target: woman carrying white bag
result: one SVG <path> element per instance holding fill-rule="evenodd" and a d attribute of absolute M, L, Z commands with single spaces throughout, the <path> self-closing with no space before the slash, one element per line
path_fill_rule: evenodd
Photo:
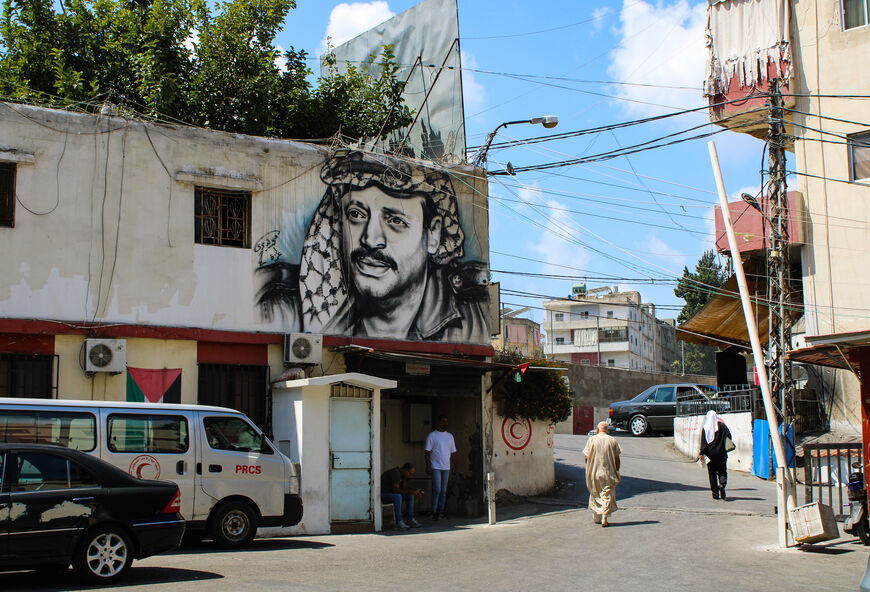
<path fill-rule="evenodd" d="M 727 453 L 735 448 L 731 438 L 731 434 L 724 421 L 720 419 L 715 411 L 711 410 L 706 414 L 701 435 L 700 449 L 698 461 L 702 456 L 706 456 L 708 460 L 707 465 L 710 486 L 713 499 L 719 499 L 726 500 L 727 468 Z"/>

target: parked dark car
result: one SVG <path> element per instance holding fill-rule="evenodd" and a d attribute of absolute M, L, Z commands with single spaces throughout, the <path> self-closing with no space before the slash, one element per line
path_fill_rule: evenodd
<path fill-rule="evenodd" d="M 650 387 L 630 400 L 611 403 L 609 411 L 610 424 L 622 429 L 627 429 L 635 436 L 641 436 L 651 431 L 673 431 L 673 421 L 676 416 L 677 400 L 702 402 L 706 406 L 721 411 L 725 410 L 713 402 L 717 392 L 716 386 L 687 383 L 658 384 Z"/>
<path fill-rule="evenodd" d="M 103 461 L 85 453 L 57 446 L 32 444 L 0 444 L 0 570 L 34 569 L 49 566 L 67 567 L 71 562 L 76 572 L 89 581 L 103 583 L 114 581 L 128 570 L 134 558 L 138 559 L 178 547 L 184 532 L 185 522 L 179 514 L 180 498 L 178 487 L 174 483 L 138 479 Z"/>

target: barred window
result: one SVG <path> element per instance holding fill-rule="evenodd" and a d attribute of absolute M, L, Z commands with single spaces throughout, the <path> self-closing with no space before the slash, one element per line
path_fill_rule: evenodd
<path fill-rule="evenodd" d="M 13 163 L 0 163 L 0 227 L 14 227 L 15 198 L 16 165 Z"/>
<path fill-rule="evenodd" d="M 250 248 L 251 242 L 250 220 L 251 216 L 251 193 L 244 191 L 232 191 L 196 186 L 195 191 L 195 242 L 200 244 L 233 247 Z"/>

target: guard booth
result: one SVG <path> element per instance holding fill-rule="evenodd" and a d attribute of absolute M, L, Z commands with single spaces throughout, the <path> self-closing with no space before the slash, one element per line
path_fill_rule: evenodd
<path fill-rule="evenodd" d="M 299 466 L 300 492 L 305 507 L 302 522 L 287 532 L 295 534 L 322 534 L 348 532 L 364 532 L 381 529 L 380 479 L 381 469 L 380 398 L 381 389 L 396 388 L 396 381 L 358 373 L 344 373 L 333 375 L 272 383 L 273 412 L 272 417 L 274 438 L 279 449 Z"/>
<path fill-rule="evenodd" d="M 344 359 L 348 370 L 367 371 L 394 381 L 395 386 L 384 391 L 379 403 L 380 463 L 384 470 L 410 462 L 415 465 L 416 474 L 409 484 L 426 492 L 416 504 L 416 514 L 424 516 L 431 511 L 432 478 L 425 473 L 425 440 L 440 414 L 446 415 L 457 446 L 456 471 L 451 471 L 447 493 L 446 510 L 449 515 L 466 517 L 483 515 L 487 509 L 484 497 L 485 479 L 484 465 L 485 449 L 492 436 L 486 432 L 493 419 L 483 416 L 486 373 L 492 371 L 492 364 L 484 359 L 461 359 L 455 356 L 418 356 L 382 351 L 347 353 Z"/>

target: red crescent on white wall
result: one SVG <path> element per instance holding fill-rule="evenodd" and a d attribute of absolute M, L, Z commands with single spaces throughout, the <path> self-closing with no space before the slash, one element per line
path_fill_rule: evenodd
<path fill-rule="evenodd" d="M 508 447 L 514 450 L 522 450 L 528 445 L 531 439 L 532 431 L 531 421 L 528 419 L 514 420 L 509 418 L 505 418 L 502 424 L 502 434 L 503 440 Z"/>

